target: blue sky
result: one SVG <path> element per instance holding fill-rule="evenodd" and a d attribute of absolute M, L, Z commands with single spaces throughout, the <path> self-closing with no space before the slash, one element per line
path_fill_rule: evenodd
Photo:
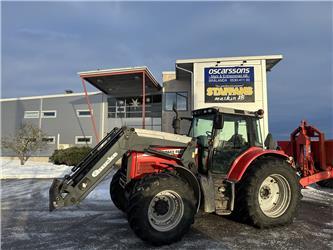
<path fill-rule="evenodd" d="M 158 79 L 161 80 L 161 71 L 174 70 L 174 63 L 177 59 L 251 55 L 284 54 L 284 59 L 268 74 L 270 129 L 277 138 L 287 138 L 291 130 L 298 126 L 301 119 L 306 119 L 332 137 L 333 131 L 332 26 L 332 3 L 290 2 L 183 2 L 153 2 L 137 3 L 103 2 L 97 3 L 79 2 L 2 2 L 2 97 L 11 97 L 63 93 L 64 88 L 82 92 L 81 82 L 75 73 L 79 71 L 106 68 L 147 65 Z"/>

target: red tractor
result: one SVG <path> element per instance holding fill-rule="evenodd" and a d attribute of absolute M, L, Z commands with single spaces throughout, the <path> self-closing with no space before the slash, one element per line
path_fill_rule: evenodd
<path fill-rule="evenodd" d="M 110 171 L 117 161 L 121 159 L 121 168 L 114 174 L 110 188 L 111 198 L 116 206 L 126 213 L 130 226 L 139 238 L 156 245 L 168 244 L 180 240 L 189 229 L 200 207 L 206 213 L 215 213 L 219 215 L 233 215 L 259 228 L 267 228 L 291 223 L 295 217 L 301 197 L 299 178 L 297 174 L 297 166 L 292 157 L 277 148 L 269 135 L 263 143 L 259 124 L 264 111 L 253 112 L 213 107 L 193 111 L 190 130 L 187 136 L 141 129 L 127 128 L 114 129 L 95 147 L 83 161 L 72 169 L 72 173 L 61 180 L 55 178 L 50 189 L 50 210 L 80 203 Z M 178 130 L 179 118 L 174 123 L 176 132 Z"/>

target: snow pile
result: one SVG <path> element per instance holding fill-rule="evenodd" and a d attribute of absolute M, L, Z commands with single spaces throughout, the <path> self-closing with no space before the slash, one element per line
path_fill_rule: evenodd
<path fill-rule="evenodd" d="M 37 162 L 29 161 L 24 164 L 26 165 L 21 166 L 19 160 L 0 160 L 1 170 L 0 175 L 0 179 L 15 179 L 38 178 L 57 178 L 62 177 L 66 174 L 69 174 L 71 167 L 64 165 L 56 165 L 51 163 L 45 162 Z"/>

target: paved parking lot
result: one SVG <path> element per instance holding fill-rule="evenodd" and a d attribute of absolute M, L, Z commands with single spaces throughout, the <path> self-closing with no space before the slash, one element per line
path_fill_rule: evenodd
<path fill-rule="evenodd" d="M 107 197 L 109 181 L 104 181 L 79 207 L 66 208 L 50 213 L 48 209 L 48 189 L 51 183 L 50 179 L 29 179 L 19 180 L 1 180 L 2 194 L 1 215 L 2 219 L 1 232 L 1 249 L 134 249 L 153 248 L 136 237 L 128 226 L 125 215 L 117 209 Z M 261 230 L 212 214 L 199 214 L 190 232 L 184 237 L 182 241 L 169 246 L 162 247 L 162 249 L 304 249 L 332 249 L 333 226 L 332 209 L 333 194 L 330 190 L 320 189 L 313 189 L 303 191 L 304 196 L 297 219 L 291 226 L 265 230 Z"/>

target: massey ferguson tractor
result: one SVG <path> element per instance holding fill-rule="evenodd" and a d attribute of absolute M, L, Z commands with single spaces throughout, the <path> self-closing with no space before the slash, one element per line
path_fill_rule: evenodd
<path fill-rule="evenodd" d="M 194 222 L 195 215 L 200 208 L 205 212 L 232 216 L 260 228 L 267 228 L 291 223 L 295 217 L 301 196 L 297 165 L 292 157 L 280 150 L 269 135 L 263 144 L 259 122 L 263 114 L 262 110 L 255 112 L 222 108 L 207 108 L 193 111 L 190 129 L 187 136 L 176 134 L 124 127 L 114 129 L 76 166 L 72 168 L 72 173 L 61 179 L 54 179 L 50 191 L 50 210 L 79 203 L 108 175 L 117 161 L 121 159 L 121 167 L 113 176 L 110 187 L 110 194 L 115 206 L 127 214 L 129 225 L 138 237 L 155 245 L 169 244 L 180 240 Z M 174 121 L 174 127 L 177 133 L 180 118 Z"/>

